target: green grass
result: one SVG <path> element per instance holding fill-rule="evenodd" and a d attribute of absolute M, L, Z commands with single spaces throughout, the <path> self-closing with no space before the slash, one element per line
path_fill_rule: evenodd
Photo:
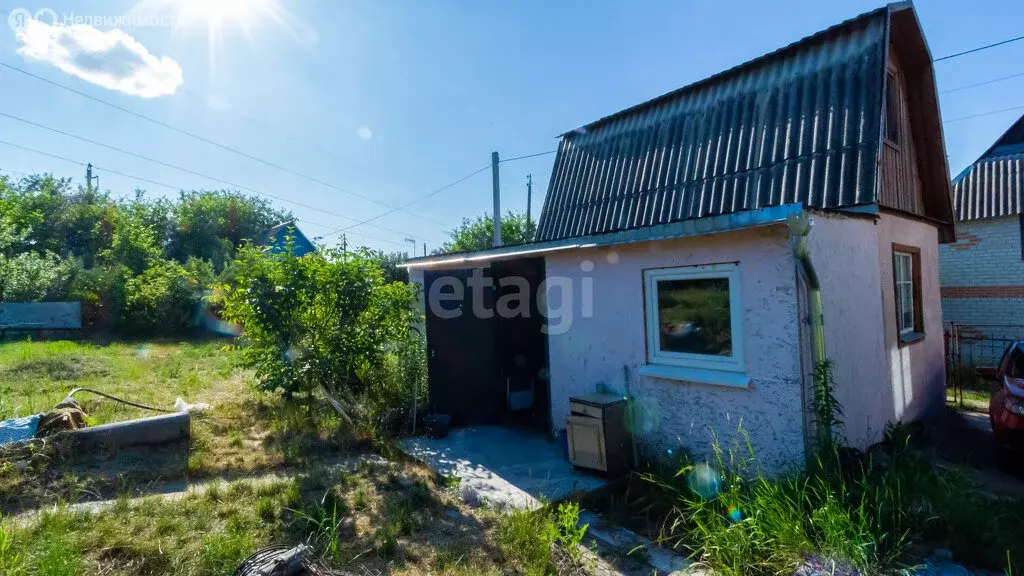
<path fill-rule="evenodd" d="M 193 414 L 190 443 L 158 448 L 125 449 L 115 454 L 71 454 L 51 445 L 34 457 L 29 452 L 0 454 L 0 510 L 9 513 L 0 520 L 0 573 L 6 576 L 79 575 L 87 576 L 210 575 L 230 574 L 240 561 L 259 548 L 270 544 L 310 542 L 329 565 L 357 573 L 419 574 L 494 575 L 505 573 L 506 551 L 498 542 L 499 513 L 486 509 L 471 510 L 459 501 L 451 482 L 438 481 L 425 469 L 405 463 L 369 463 L 346 473 L 330 466 L 356 454 L 360 445 L 328 409 L 317 403 L 287 403 L 271 395 L 253 392 L 251 373 L 239 367 L 239 354 L 218 343 L 123 343 L 21 342 L 0 344 L 0 381 L 5 386 L 3 416 L 23 415 L 51 407 L 73 387 L 91 387 L 157 406 L 169 406 L 177 396 L 214 405 L 211 411 Z M 162 481 L 208 479 L 208 489 L 176 500 L 141 497 Z M 92 423 L 115 421 L 147 414 L 83 396 Z M 67 504 L 75 501 L 117 497 L 118 501 L 96 513 L 77 512 Z M 42 507 L 41 515 L 12 520 L 10 513 Z M 27 457 L 28 466 L 23 470 L 14 463 Z"/>
<path fill-rule="evenodd" d="M 171 408 L 176 398 L 212 404 L 212 410 L 193 413 L 190 443 L 154 448 L 125 449 L 114 455 L 73 454 L 51 445 L 37 456 L 0 454 L 0 512 L 133 493 L 153 483 L 189 478 L 249 475 L 272 470 L 309 465 L 341 456 L 356 442 L 326 406 L 286 403 L 276 396 L 253 392 L 251 371 L 240 367 L 240 352 L 225 347 L 225 341 L 96 344 L 89 342 L 52 341 L 0 343 L 0 418 L 29 415 L 52 407 L 75 387 L 89 387 L 156 407 Z M 83 393 L 76 397 L 89 416 L 89 424 L 120 421 L 154 414 Z M 15 465 L 29 463 L 24 471 Z"/>
<path fill-rule="evenodd" d="M 859 456 L 838 451 L 823 458 L 807 472 L 775 478 L 765 477 L 751 452 L 740 449 L 721 451 L 712 466 L 685 464 L 674 474 L 647 474 L 654 489 L 647 502 L 661 502 L 663 539 L 722 575 L 790 573 L 809 557 L 855 568 L 864 573 L 887 573 L 918 562 L 935 547 L 950 550 L 955 562 L 996 571 L 1024 562 L 1024 504 L 990 498 L 957 471 L 939 469 L 910 448 L 909 432 L 895 427 L 884 449 Z"/>
<path fill-rule="evenodd" d="M 423 574 L 500 574 L 504 557 L 495 544 L 496 513 L 471 510 L 431 483 L 428 471 L 413 465 L 374 464 L 363 467 L 350 477 L 319 467 L 293 479 L 230 482 L 174 501 L 154 497 L 131 501 L 124 499 L 96 513 L 76 512 L 65 507 L 49 510 L 30 523 L 16 526 L 8 520 L 0 521 L 0 566 L 6 576 L 65 574 L 77 576 L 170 574 L 186 576 L 229 575 L 252 551 L 271 544 L 309 542 L 325 564 L 354 573 Z M 361 511 L 351 506 L 357 490 L 362 490 L 368 505 Z"/>
<path fill-rule="evenodd" d="M 0 384 L 4 389 L 0 399 L 0 419 L 41 412 L 51 408 L 76 387 L 92 388 L 156 407 L 171 409 L 177 396 L 193 402 L 219 393 L 218 385 L 246 380 L 250 374 L 239 368 L 237 355 L 221 351 L 226 342 L 217 340 L 197 343 L 175 342 L 101 344 L 65 341 L 0 343 Z M 93 424 L 123 420 L 153 414 L 82 393 L 75 397 L 90 416 Z"/>
<path fill-rule="evenodd" d="M 963 408 L 977 412 L 988 413 L 989 407 L 990 394 L 987 390 L 985 391 L 970 389 L 963 389 L 962 394 Z M 953 390 L 947 390 L 947 402 L 953 403 L 959 408 L 959 399 L 955 397 Z"/>

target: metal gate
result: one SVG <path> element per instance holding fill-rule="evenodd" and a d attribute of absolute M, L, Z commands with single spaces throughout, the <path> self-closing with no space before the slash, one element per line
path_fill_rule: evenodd
<path fill-rule="evenodd" d="M 944 329 L 947 376 L 947 388 L 953 392 L 953 402 L 963 408 L 963 388 L 982 390 L 985 386 L 974 373 L 977 367 L 997 365 L 1004 352 L 1011 343 L 1024 339 L 1024 325 L 991 325 L 944 323 Z"/>

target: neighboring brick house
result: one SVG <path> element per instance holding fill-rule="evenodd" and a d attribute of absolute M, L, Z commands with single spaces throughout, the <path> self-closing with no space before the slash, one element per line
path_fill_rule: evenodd
<path fill-rule="evenodd" d="M 940 246 L 940 279 L 944 320 L 999 338 L 1011 337 L 1007 329 L 994 326 L 1018 325 L 1023 328 L 1013 338 L 1024 337 L 1024 215 L 1022 211 L 1024 188 L 1024 116 L 1018 120 L 976 161 L 953 180 L 954 205 L 957 218 L 957 242 Z"/>

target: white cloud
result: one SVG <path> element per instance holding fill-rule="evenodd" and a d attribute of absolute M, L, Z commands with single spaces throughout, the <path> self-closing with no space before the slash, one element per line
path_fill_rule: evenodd
<path fill-rule="evenodd" d="M 368 127 L 363 126 L 357 129 L 356 133 L 359 138 L 366 140 L 372 139 L 373 135 L 372 130 Z"/>
<path fill-rule="evenodd" d="M 107 89 L 145 98 L 152 98 L 174 94 L 183 81 L 182 69 L 176 61 L 168 57 L 158 58 L 149 53 L 145 46 L 131 36 L 119 30 L 103 31 L 89 25 L 53 26 L 38 20 L 28 20 L 24 28 L 17 32 L 17 38 L 21 45 L 17 50 L 23 57 L 46 62 L 69 74 Z"/>

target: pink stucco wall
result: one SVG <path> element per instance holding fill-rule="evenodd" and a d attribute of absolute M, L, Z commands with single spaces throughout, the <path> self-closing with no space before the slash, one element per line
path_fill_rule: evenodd
<path fill-rule="evenodd" d="M 885 339 L 883 331 L 883 288 L 881 283 L 878 241 L 878 226 L 873 218 L 819 213 L 814 215 L 814 225 L 808 237 L 808 249 L 821 283 L 827 357 L 833 362 L 834 392 L 843 409 L 844 435 L 848 445 L 864 448 L 880 440 L 887 423 L 893 419 L 892 389 L 888 384 L 888 372 L 885 360 Z M 811 355 L 807 353 L 807 371 L 813 370 Z"/>
<path fill-rule="evenodd" d="M 808 248 L 822 284 L 822 292 L 827 355 L 833 361 L 836 396 L 842 406 L 846 443 L 862 449 L 881 440 L 888 422 L 924 418 L 944 403 L 944 360 L 937 258 L 937 229 L 932 225 L 890 214 L 882 214 L 876 218 L 818 214 L 808 240 Z M 900 347 L 896 323 L 895 296 L 892 262 L 893 242 L 919 248 L 921 252 L 922 298 L 925 340 Z"/>
<path fill-rule="evenodd" d="M 748 433 L 761 463 L 769 470 L 779 471 L 803 464 L 804 442 L 795 265 L 784 225 L 694 238 L 650 242 L 554 253 L 546 256 L 547 276 L 571 278 L 578 286 L 586 276 L 592 279 L 593 294 L 592 315 L 586 318 L 578 301 L 570 330 L 549 336 L 549 350 L 553 423 L 556 428 L 565 427 L 569 396 L 592 392 L 599 383 L 624 392 L 623 366 L 627 366 L 632 392 L 641 408 L 638 438 L 641 444 L 656 454 L 684 447 L 699 456 L 709 456 L 716 436 L 724 447 L 740 439 L 736 429 L 741 425 Z M 731 388 L 638 375 L 637 369 L 646 362 L 643 269 L 700 265 L 738 261 L 740 269 L 746 370 L 751 380 L 748 388 Z"/>
<path fill-rule="evenodd" d="M 938 257 L 937 228 L 930 224 L 890 214 L 882 214 L 878 224 L 878 249 L 883 297 L 883 311 L 886 360 L 888 375 L 887 381 L 892 391 L 892 420 L 914 420 L 927 417 L 942 409 L 945 401 L 945 362 Z M 921 267 L 924 340 L 900 347 L 896 320 L 895 288 L 893 284 L 892 243 L 901 244 L 919 248 Z"/>

